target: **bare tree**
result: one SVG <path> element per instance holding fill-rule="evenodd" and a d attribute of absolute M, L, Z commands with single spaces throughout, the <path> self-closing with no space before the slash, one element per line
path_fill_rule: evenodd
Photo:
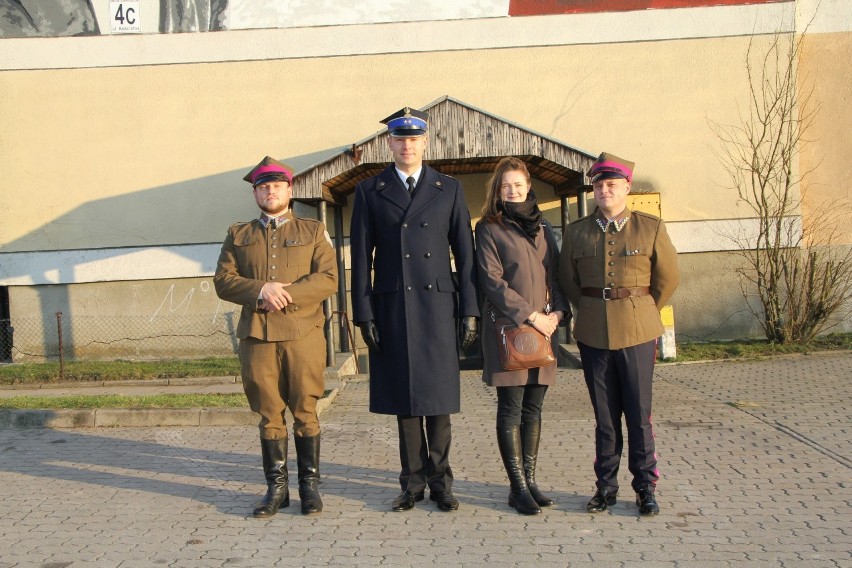
<path fill-rule="evenodd" d="M 836 323 L 852 299 L 852 248 L 841 243 L 837 230 L 844 208 L 822 208 L 802 214 L 809 171 L 801 171 L 799 161 L 800 152 L 813 141 L 806 137 L 820 110 L 813 98 L 813 84 L 798 76 L 798 63 L 804 35 L 775 34 L 765 53 L 755 54 L 753 38 L 746 55 L 746 67 L 750 91 L 748 114 L 742 113 L 737 125 L 710 124 L 722 147 L 717 153 L 742 204 L 748 208 L 756 220 L 756 233 L 745 239 L 742 234 L 732 235 L 745 262 L 737 270 L 744 296 L 758 295 L 759 307 L 747 302 L 769 340 L 778 343 L 807 342 Z"/>

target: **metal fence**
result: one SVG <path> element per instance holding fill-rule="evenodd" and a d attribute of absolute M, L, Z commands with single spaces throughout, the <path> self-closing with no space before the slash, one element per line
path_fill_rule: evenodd
<path fill-rule="evenodd" d="M 238 342 L 235 335 L 239 312 L 188 315 L 184 314 L 171 314 L 154 318 L 141 316 L 71 316 L 57 312 L 37 318 L 20 318 L 0 320 L 0 362 L 42 361 L 56 359 L 98 359 L 127 358 L 131 359 L 222 356 L 236 353 Z"/>

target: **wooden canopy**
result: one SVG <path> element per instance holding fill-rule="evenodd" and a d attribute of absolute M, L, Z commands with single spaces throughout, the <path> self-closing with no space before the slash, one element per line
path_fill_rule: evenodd
<path fill-rule="evenodd" d="M 525 161 L 533 178 L 553 186 L 556 196 L 576 196 L 585 184 L 585 174 L 597 157 L 574 148 L 449 97 L 445 96 L 422 108 L 429 113 L 429 145 L 425 161 L 435 169 L 447 175 L 454 175 L 492 172 L 497 162 L 504 156 L 515 156 Z M 378 173 L 388 165 L 389 151 L 385 140 L 388 132 L 382 131 L 357 143 L 314 166 L 296 174 L 293 181 L 294 198 L 307 201 L 322 200 L 339 205 L 345 205 L 347 195 L 353 192 L 357 183 Z"/>

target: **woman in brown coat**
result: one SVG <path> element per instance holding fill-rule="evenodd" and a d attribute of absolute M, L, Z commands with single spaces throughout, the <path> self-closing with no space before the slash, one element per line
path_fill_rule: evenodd
<path fill-rule="evenodd" d="M 559 252 L 550 225 L 544 220 L 531 187 L 530 175 L 523 160 L 507 156 L 500 161 L 488 182 L 482 216 L 475 229 L 480 287 L 485 301 L 483 342 L 484 364 L 483 380 L 490 386 L 496 386 L 498 395 L 497 422 L 498 445 L 510 482 L 509 504 L 522 514 L 536 514 L 541 512 L 540 507 L 552 505 L 553 501 L 539 491 L 534 478 L 541 428 L 541 410 L 547 386 L 555 383 L 556 363 L 541 368 L 507 371 L 501 367 L 496 333 L 490 317 L 506 317 L 516 324 L 527 323 L 549 338 L 554 335 L 567 305 L 556 283 Z"/>

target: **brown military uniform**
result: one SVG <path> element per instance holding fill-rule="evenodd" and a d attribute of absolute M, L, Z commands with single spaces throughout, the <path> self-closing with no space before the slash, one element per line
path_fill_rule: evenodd
<path fill-rule="evenodd" d="M 219 298 L 243 305 L 237 329 L 244 389 L 252 410 L 261 414 L 261 439 L 279 439 L 287 436 L 283 412 L 288 404 L 294 417 L 294 433 L 298 436 L 315 436 L 320 433 L 316 412 L 316 402 L 324 392 L 323 370 L 325 366 L 326 350 L 322 332 L 324 320 L 321 302 L 336 291 L 337 277 L 335 253 L 322 224 L 315 220 L 294 217 L 291 211 L 280 217 L 279 227 L 256 220 L 231 226 L 222 247 L 214 280 Z M 258 300 L 261 289 L 266 282 L 283 282 L 294 302 L 281 311 L 267 312 L 259 308 Z"/>
<path fill-rule="evenodd" d="M 655 340 L 663 331 L 659 310 L 670 298 L 679 282 L 676 252 L 660 218 L 643 213 L 625 210 L 617 222 L 610 223 L 598 210 L 590 216 L 574 222 L 565 230 L 559 265 L 559 285 L 576 310 L 574 335 L 581 353 L 585 379 L 596 416 L 596 449 L 595 470 L 598 489 L 615 494 L 618 489 L 618 470 L 623 447 L 622 414 L 627 425 L 629 446 L 628 464 L 633 477 L 632 485 L 637 494 L 651 495 L 659 477 L 652 421 L 652 386 L 655 357 Z"/>
<path fill-rule="evenodd" d="M 679 282 L 676 251 L 666 231 L 663 220 L 649 214 L 626 210 L 623 215 L 630 218 L 619 232 L 612 227 L 604 234 L 596 219 L 606 220 L 599 212 L 571 223 L 565 232 L 559 265 L 559 283 L 563 292 L 576 309 L 574 335 L 577 341 L 600 349 L 618 349 L 636 345 L 658 338 L 663 331 L 659 310 L 668 302 Z M 650 295 L 624 298 L 619 300 L 606 300 L 582 295 L 582 288 L 633 288 L 650 287 Z"/>

